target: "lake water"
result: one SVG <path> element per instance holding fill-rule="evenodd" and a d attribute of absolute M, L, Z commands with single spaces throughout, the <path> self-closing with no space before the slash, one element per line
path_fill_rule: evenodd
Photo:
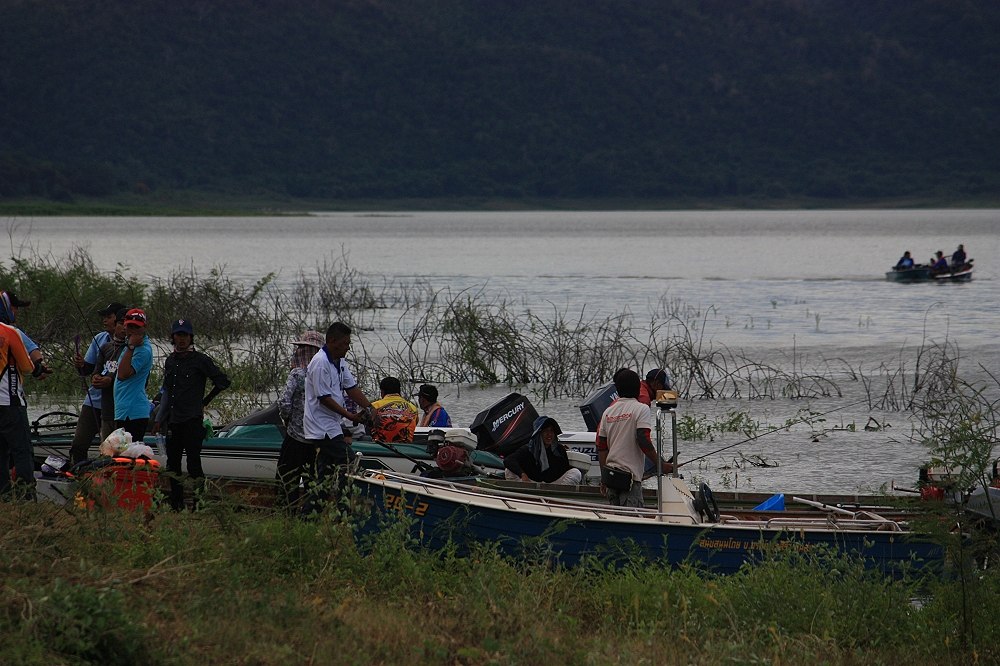
<path fill-rule="evenodd" d="M 479 289 L 536 310 L 551 307 L 598 316 L 629 311 L 640 320 L 664 298 L 679 301 L 704 311 L 705 337 L 714 344 L 744 351 L 749 357 L 806 366 L 838 360 L 868 368 L 893 361 L 925 340 L 950 341 L 960 350 L 962 373 L 1000 376 L 1000 271 L 1000 211 L 994 210 L 855 211 L 523 212 L 316 213 L 281 217 L 173 218 L 20 218 L 7 222 L 12 252 L 36 251 L 61 256 L 74 247 L 84 247 L 103 271 L 122 265 L 139 278 L 224 266 L 227 275 L 253 280 L 273 271 L 279 284 L 290 285 L 300 270 L 314 274 L 318 267 L 346 256 L 351 268 L 402 283 L 418 279 L 437 289 Z M 686 472 L 717 485 L 759 490 L 848 491 L 912 484 L 926 451 L 908 441 L 912 424 L 904 413 L 875 414 L 893 427 L 877 433 L 860 431 L 870 415 L 866 405 L 857 405 L 860 387 L 845 384 L 844 397 L 819 403 L 790 400 L 746 402 L 683 402 L 680 410 L 713 419 L 732 410 L 748 410 L 765 425 L 778 425 L 806 408 L 826 414 L 825 426 L 801 427 L 739 445 L 690 465 Z M 960 242 L 977 262 L 974 280 L 966 284 L 890 284 L 883 275 L 906 249 L 923 262 L 939 249 L 949 256 Z M 442 397 L 458 423 L 467 425 L 477 412 L 506 393 L 507 388 L 442 387 Z M 575 398 L 535 405 L 571 430 L 583 427 Z M 729 436 L 715 442 L 682 442 L 682 462 L 740 439 Z M 756 467 L 746 461 L 757 456 L 777 467 Z M 395 319 L 378 324 L 394 328 Z"/>

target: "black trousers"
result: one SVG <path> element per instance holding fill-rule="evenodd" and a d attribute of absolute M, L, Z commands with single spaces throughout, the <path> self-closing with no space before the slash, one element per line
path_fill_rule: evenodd
<path fill-rule="evenodd" d="M 276 477 L 279 483 L 278 507 L 287 510 L 292 510 L 298 507 L 303 498 L 302 483 L 308 484 L 315 480 L 316 470 L 317 449 L 314 443 L 303 442 L 286 433 L 283 440 L 277 465 Z"/>
<path fill-rule="evenodd" d="M 170 503 L 172 508 L 179 511 L 184 508 L 184 486 L 182 480 L 182 458 L 187 455 L 187 472 L 189 477 L 196 479 L 204 478 L 201 460 L 201 455 L 205 432 L 203 419 L 197 418 L 181 422 L 168 424 L 166 439 L 167 466 L 170 482 Z"/>
<path fill-rule="evenodd" d="M 311 440 L 317 449 L 316 460 L 316 482 L 312 485 L 302 509 L 302 514 L 306 516 L 322 511 L 324 505 L 332 499 L 336 500 L 341 496 L 346 485 L 346 470 L 352 456 L 352 451 L 342 434 L 335 437 L 326 436 L 323 440 Z M 331 499 L 331 490 L 336 495 Z"/>

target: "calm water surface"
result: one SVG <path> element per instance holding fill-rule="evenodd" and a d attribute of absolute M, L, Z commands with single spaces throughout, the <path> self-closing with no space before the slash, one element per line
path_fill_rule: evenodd
<path fill-rule="evenodd" d="M 298 216 L 234 218 L 19 218 L 8 222 L 12 253 L 32 251 L 61 256 L 75 247 L 85 248 L 103 271 L 121 266 L 140 278 L 223 266 L 229 276 L 252 281 L 274 271 L 279 284 L 291 285 L 301 270 L 309 274 L 344 257 L 358 271 L 403 283 L 419 279 L 435 288 L 474 289 L 535 309 L 551 307 L 598 316 L 628 311 L 647 321 L 663 299 L 682 302 L 703 311 L 707 338 L 752 357 L 808 365 L 839 359 L 873 368 L 928 339 L 953 341 L 961 351 L 963 371 L 1000 373 L 1000 271 L 1000 210 L 925 210 L 913 211 L 591 212 L 447 213 L 316 213 Z M 804 427 L 732 448 L 690 466 L 688 472 L 720 485 L 767 490 L 791 488 L 818 491 L 873 489 L 893 483 L 910 485 L 926 452 L 907 441 L 911 426 L 903 414 L 877 415 L 894 426 L 884 433 L 830 431 L 813 440 L 814 428 Z M 848 386 L 843 399 L 809 406 L 795 401 L 682 404 L 682 410 L 712 417 L 736 409 L 749 409 L 762 423 L 779 424 L 806 406 L 819 412 L 837 408 L 826 417 L 826 427 L 863 426 L 868 417 L 867 406 L 843 408 L 858 398 Z M 891 284 L 883 274 L 906 249 L 921 261 L 940 249 L 949 255 L 960 242 L 977 262 L 974 280 L 967 284 Z M 457 421 L 465 424 L 506 390 L 444 387 L 443 395 Z M 583 428 L 575 400 L 556 400 L 538 408 L 558 417 L 567 429 Z M 682 443 L 682 462 L 738 440 Z M 777 467 L 755 467 L 746 460 L 763 459 Z M 381 322 L 394 329 L 396 320 Z"/>

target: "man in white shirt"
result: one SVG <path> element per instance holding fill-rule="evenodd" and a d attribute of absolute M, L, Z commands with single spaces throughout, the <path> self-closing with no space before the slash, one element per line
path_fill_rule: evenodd
<path fill-rule="evenodd" d="M 337 321 L 327 329 L 325 345 L 315 354 L 307 367 L 305 385 L 305 400 L 303 412 L 303 431 L 307 439 L 317 447 L 317 476 L 316 483 L 303 507 L 303 516 L 322 510 L 322 504 L 329 498 L 331 476 L 339 491 L 343 484 L 343 472 L 350 461 L 352 452 L 344 437 L 342 420 L 346 418 L 356 423 L 365 421 L 368 417 L 367 411 L 353 413 L 344 407 L 346 393 L 359 407 L 369 410 L 372 404 L 360 389 L 344 357 L 350 348 L 352 330 L 345 324 Z"/>
<path fill-rule="evenodd" d="M 629 369 L 621 369 L 614 375 L 614 383 L 620 397 L 603 412 L 597 431 L 596 445 L 602 471 L 602 481 L 601 488 L 612 505 L 638 507 L 643 506 L 641 483 L 646 459 L 651 460 L 655 466 L 658 460 L 662 474 L 669 474 L 672 470 L 672 464 L 659 459 L 651 441 L 650 408 L 638 401 L 641 383 L 638 373 Z M 621 470 L 623 481 L 613 487 L 607 483 L 611 479 L 606 474 L 606 468 Z"/>

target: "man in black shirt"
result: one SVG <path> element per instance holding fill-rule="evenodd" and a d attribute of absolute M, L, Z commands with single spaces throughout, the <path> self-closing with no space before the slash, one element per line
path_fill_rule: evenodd
<path fill-rule="evenodd" d="M 171 339 L 175 349 L 165 360 L 163 385 L 161 389 L 161 400 L 153 428 L 154 435 L 162 426 L 166 427 L 167 468 L 171 484 L 170 501 L 172 508 L 179 511 L 184 508 L 184 490 L 180 479 L 182 458 L 186 452 L 188 475 L 193 478 L 204 478 L 200 456 L 205 435 L 204 408 L 220 392 L 230 386 L 230 379 L 216 365 L 210 357 L 193 349 L 193 326 L 189 320 L 179 319 L 172 324 Z M 206 396 L 206 383 L 210 380 L 214 386 Z"/>

